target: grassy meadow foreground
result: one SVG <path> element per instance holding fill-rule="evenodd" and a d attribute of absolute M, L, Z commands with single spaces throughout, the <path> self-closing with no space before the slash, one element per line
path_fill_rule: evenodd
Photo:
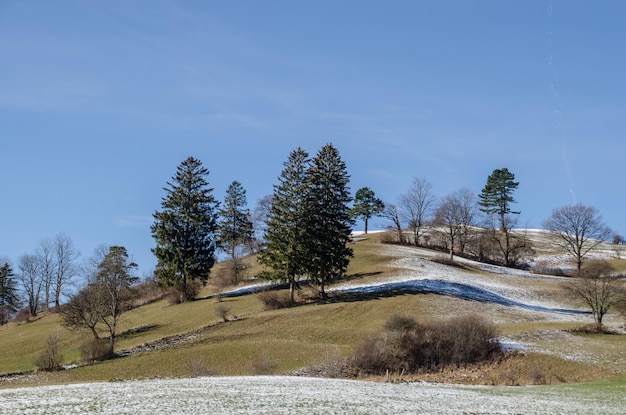
<path fill-rule="evenodd" d="M 305 301 L 299 306 L 267 311 L 257 294 L 212 298 L 218 288 L 208 285 L 196 301 L 171 306 L 164 298 L 124 313 L 116 350 L 122 357 L 99 363 L 80 365 L 78 347 L 90 333 L 64 330 L 57 315 L 42 316 L 30 323 L 0 327 L 0 374 L 1 400 L 9 404 L 0 413 L 51 413 L 46 402 L 57 402 L 62 413 L 119 412 L 118 397 L 142 396 L 141 403 L 170 399 L 197 409 L 178 411 L 188 413 L 217 408 L 226 413 L 245 412 L 245 405 L 257 405 L 258 413 L 301 413 L 312 410 L 341 413 L 404 413 L 415 410 L 434 411 L 435 405 L 457 401 L 480 413 L 614 413 L 623 406 L 626 389 L 626 335 L 580 334 L 571 330 L 593 322 L 582 306 L 562 294 L 565 278 L 533 274 L 458 260 L 459 266 L 449 266 L 435 261 L 441 254 L 412 247 L 381 244 L 382 234 L 370 234 L 352 244 L 355 254 L 347 278 L 329 288 L 330 299 L 325 302 Z M 484 317 L 497 326 L 501 343 L 516 351 L 498 362 L 421 374 L 390 373 L 382 377 L 365 377 L 369 380 L 416 381 L 498 386 L 457 387 L 419 383 L 395 385 L 352 381 L 310 379 L 303 376 L 342 376 L 338 363 L 349 357 L 364 339 L 380 330 L 390 316 L 401 313 L 413 317 L 420 322 L 430 322 L 473 313 Z M 430 280 L 485 290 L 515 302 L 516 306 L 432 293 L 345 294 L 352 288 L 415 280 Z M 65 365 L 74 368 L 57 372 L 31 372 L 33 356 L 43 349 L 46 339 L 56 331 L 60 336 Z M 626 271 L 625 253 L 608 246 L 596 255 L 607 257 L 618 271 Z M 535 244 L 543 261 L 562 262 L 564 257 L 537 236 Z M 614 309 L 605 319 L 607 326 L 623 333 L 624 318 Z M 98 386 L 87 384 L 61 388 L 49 387 L 26 391 L 20 387 L 123 380 Z M 114 398 L 109 404 L 92 395 L 104 388 Z M 141 404 L 128 398 L 123 408 L 128 413 L 142 413 L 131 406 Z M 229 388 L 240 391 L 242 399 L 236 402 Z M 181 378 L 167 381 L 166 389 L 155 378 Z M 543 385 L 519 388 L 502 388 L 513 385 Z M 448 405 L 449 413 L 458 413 L 461 409 Z M 275 382 L 274 391 L 260 389 Z M 529 400 L 537 403 L 536 409 L 526 406 Z M 80 398 L 70 391 L 80 387 Z M 271 378 L 246 375 L 281 375 Z M 178 389 L 190 391 L 176 396 Z M 315 396 L 302 399 L 313 390 Z M 397 407 L 384 407 L 392 401 Z M 269 410 L 270 401 L 278 406 Z M 282 398 L 275 397 L 277 387 Z"/>

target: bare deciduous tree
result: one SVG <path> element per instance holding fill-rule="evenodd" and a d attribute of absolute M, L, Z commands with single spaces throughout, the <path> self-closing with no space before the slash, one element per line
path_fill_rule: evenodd
<path fill-rule="evenodd" d="M 43 299 L 43 311 L 47 312 L 51 301 L 51 297 L 53 294 L 53 289 L 55 281 L 55 275 L 56 265 L 54 244 L 51 240 L 46 238 L 40 241 L 36 254 L 38 259 L 40 278 L 42 282 Z"/>
<path fill-rule="evenodd" d="M 273 200 L 273 194 L 269 194 L 264 196 L 257 200 L 257 203 L 253 210 L 251 217 L 255 234 L 255 240 L 257 244 L 261 241 L 267 226 L 266 224 L 271 213 L 272 206 Z"/>
<path fill-rule="evenodd" d="M 602 325 L 603 318 L 610 308 L 623 303 L 626 299 L 626 293 L 623 283 L 618 276 L 613 274 L 614 270 L 608 262 L 604 261 L 589 261 L 581 270 L 577 278 L 565 286 L 566 290 L 575 297 L 583 301 L 591 310 L 594 320 L 598 325 Z"/>
<path fill-rule="evenodd" d="M 387 204 L 381 215 L 393 223 L 388 228 L 394 230 L 397 234 L 399 243 L 402 244 L 404 243 L 404 238 L 402 230 L 401 222 L 397 206 L 394 204 Z"/>
<path fill-rule="evenodd" d="M 28 301 L 28 311 L 31 316 L 36 316 L 39 306 L 40 298 L 43 282 L 41 278 L 39 257 L 37 255 L 29 254 L 23 254 L 18 261 L 18 269 L 19 267 L 18 279 L 21 283 L 22 289 Z"/>
<path fill-rule="evenodd" d="M 550 231 L 557 236 L 557 243 L 571 255 L 575 258 L 578 270 L 581 270 L 583 261 L 586 255 L 593 249 L 603 242 L 608 240 L 613 234 L 613 231 L 604 223 L 598 210 L 594 207 L 581 204 L 575 204 L 561 207 L 553 210 L 551 216 L 542 222 L 543 228 Z"/>
<path fill-rule="evenodd" d="M 114 351 L 116 331 L 121 314 L 130 308 L 135 297 L 131 285 L 138 280 L 131 272 L 137 265 L 129 260 L 125 247 L 111 246 L 103 258 L 101 248 L 97 250 L 90 262 L 94 263 L 101 259 L 88 277 L 88 284 L 71 298 L 69 302 L 63 307 L 61 312 L 64 325 L 69 328 L 82 328 L 90 330 L 95 339 L 99 339 L 99 331 L 98 326 L 102 325 L 109 336 L 109 348 L 107 355 L 111 356 Z"/>
<path fill-rule="evenodd" d="M 487 215 L 486 220 L 484 236 L 490 239 L 490 245 L 495 247 L 491 260 L 508 267 L 516 266 L 530 259 L 534 256 L 534 251 L 528 240 L 526 231 L 515 231 L 518 221 L 517 217 L 506 215 L 502 218 L 496 219 L 496 215 Z"/>
<path fill-rule="evenodd" d="M 463 255 L 470 233 L 472 227 L 475 223 L 477 212 L 477 204 L 476 197 L 473 192 L 466 188 L 462 188 L 442 198 L 435 212 L 434 224 L 439 228 L 439 233 L 443 235 L 450 253 L 450 260 L 454 260 L 454 252 L 458 247 L 459 254 Z"/>
<path fill-rule="evenodd" d="M 402 221 L 406 223 L 413 233 L 413 242 L 416 246 L 420 245 L 421 230 L 430 222 L 435 208 L 436 198 L 433 192 L 431 183 L 424 178 L 414 178 L 408 191 L 400 196 L 398 206 Z"/>
<path fill-rule="evenodd" d="M 77 273 L 76 261 L 80 255 L 80 254 L 75 247 L 73 241 L 67 236 L 63 234 L 58 234 L 54 240 L 55 263 L 56 267 L 55 271 L 54 290 L 55 312 L 59 311 L 61 296 L 68 285 Z"/>

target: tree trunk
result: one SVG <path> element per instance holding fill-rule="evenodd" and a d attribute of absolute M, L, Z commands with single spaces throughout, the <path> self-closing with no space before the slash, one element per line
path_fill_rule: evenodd
<path fill-rule="evenodd" d="M 364 218 L 364 233 L 367 234 L 368 232 L 368 218 L 366 215 Z"/>
<path fill-rule="evenodd" d="M 289 295 L 291 303 L 294 303 L 295 301 L 295 291 L 294 282 L 290 281 L 289 286 Z"/>
<path fill-rule="evenodd" d="M 325 287 L 323 282 L 319 284 L 318 293 L 319 298 L 323 299 L 323 300 L 327 299 L 327 294 L 325 291 Z"/>

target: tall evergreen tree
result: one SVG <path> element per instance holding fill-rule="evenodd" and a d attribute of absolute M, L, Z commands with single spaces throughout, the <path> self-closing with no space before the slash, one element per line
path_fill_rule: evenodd
<path fill-rule="evenodd" d="M 209 173 L 199 160 L 189 157 L 178 166 L 176 174 L 164 189 L 167 194 L 162 200 L 162 210 L 153 214 L 155 221 L 151 227 L 152 234 L 156 242 L 156 247 L 151 250 L 158 259 L 155 274 L 163 287 L 173 287 L 178 291 L 179 301 L 184 302 L 194 297 L 197 292 L 196 281 L 206 282 L 215 260 L 218 203 L 216 202 L 205 178 Z"/>
<path fill-rule="evenodd" d="M 20 303 L 17 291 L 17 287 L 13 271 L 9 264 L 6 263 L 0 267 L 0 325 L 6 324 L 11 314 L 17 311 Z"/>
<path fill-rule="evenodd" d="M 326 144 L 317 154 L 307 172 L 306 179 L 307 190 L 306 213 L 306 249 L 307 253 L 306 272 L 312 281 L 318 285 L 318 295 L 322 298 L 326 298 L 325 286 L 328 282 L 345 275 L 350 259 L 353 255 L 352 249 L 347 245 L 350 240 L 351 228 L 354 222 L 350 214 L 350 209 L 348 205 L 352 199 L 349 192 L 349 177 L 345 163 L 341 159 L 337 149 L 331 144 Z"/>
<path fill-rule="evenodd" d="M 225 198 L 219 211 L 218 231 L 220 247 L 230 254 L 231 258 L 235 259 L 237 248 L 243 245 L 251 245 L 253 238 L 253 226 L 250 217 L 250 212 L 247 207 L 246 192 L 239 181 L 233 181 L 226 191 Z"/>
<path fill-rule="evenodd" d="M 367 234 L 368 230 L 368 222 L 370 218 L 376 215 L 380 215 L 383 211 L 385 206 L 382 200 L 376 198 L 374 191 L 368 187 L 365 187 L 358 189 L 355 195 L 353 207 L 350 214 L 355 218 L 363 218 L 364 224 L 364 233 Z"/>
<path fill-rule="evenodd" d="M 485 186 L 479 195 L 479 204 L 482 212 L 489 214 L 497 214 L 500 218 L 500 227 L 501 231 L 507 230 L 506 221 L 506 215 L 510 213 L 517 214 L 521 212 L 512 212 L 509 205 L 516 202 L 512 196 L 513 191 L 518 187 L 519 182 L 515 182 L 515 177 L 513 173 L 509 172 L 506 167 L 501 169 L 495 169 L 488 178 Z"/>
<path fill-rule="evenodd" d="M 294 301 L 294 292 L 298 287 L 298 281 L 303 272 L 305 261 L 305 253 L 304 248 L 306 235 L 304 225 L 304 211 L 306 192 L 306 173 L 309 166 L 309 154 L 300 147 L 290 153 L 278 180 L 278 184 L 274 186 L 271 208 L 267 220 L 263 246 L 259 256 L 260 262 L 271 270 L 264 275 L 269 279 L 289 283 L 291 301 Z"/>

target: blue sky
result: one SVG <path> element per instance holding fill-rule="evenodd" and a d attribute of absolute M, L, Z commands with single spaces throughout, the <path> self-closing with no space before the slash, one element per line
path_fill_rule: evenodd
<path fill-rule="evenodd" d="M 551 1 L 269 1 L 98 1 L 32 1 L 0 0 L 0 169 L 2 200 L 0 207 L 0 255 L 16 263 L 20 254 L 34 251 L 40 240 L 63 231 L 86 256 L 99 244 L 123 244 L 145 273 L 155 266 L 149 226 L 164 194 L 163 188 L 185 157 L 195 156 L 211 171 L 208 179 L 219 201 L 233 179 L 243 183 L 251 210 L 261 196 L 270 194 L 289 152 L 300 145 L 312 155 L 330 141 L 339 149 L 351 176 L 351 191 L 367 185 L 387 203 L 394 203 L 416 176 L 428 179 L 439 197 L 465 186 L 479 193 L 493 169 L 507 167 L 521 184 L 515 194 L 521 224 L 536 228 L 557 207 L 579 202 L 597 207 L 609 226 L 626 235 L 623 159 L 626 154 L 626 117 L 625 2 Z"/>

